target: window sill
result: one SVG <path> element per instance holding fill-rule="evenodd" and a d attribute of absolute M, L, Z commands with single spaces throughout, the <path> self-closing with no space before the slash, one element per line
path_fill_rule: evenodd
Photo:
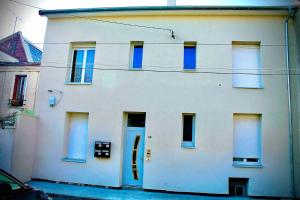
<path fill-rule="evenodd" d="M 263 168 L 263 165 L 259 163 L 252 164 L 246 163 L 233 163 L 233 167 L 240 168 Z"/>
<path fill-rule="evenodd" d="M 195 144 L 191 142 L 182 142 L 181 144 L 181 148 L 190 149 L 195 149 Z"/>
<path fill-rule="evenodd" d="M 142 71 L 144 69 L 142 68 L 129 68 L 130 71 Z"/>
<path fill-rule="evenodd" d="M 65 85 L 92 85 L 92 83 L 87 83 L 73 82 L 65 82 Z"/>
<path fill-rule="evenodd" d="M 232 86 L 232 88 L 239 89 L 255 89 L 259 90 L 260 89 L 264 89 L 264 87 L 263 86 L 259 87 L 248 87 L 236 86 Z"/>
<path fill-rule="evenodd" d="M 62 160 L 66 162 L 71 162 L 82 163 L 86 163 L 86 160 L 85 159 L 81 159 L 67 158 L 63 158 Z"/>
<path fill-rule="evenodd" d="M 183 72 L 191 73 L 196 72 L 196 68 L 194 69 L 183 69 Z"/>

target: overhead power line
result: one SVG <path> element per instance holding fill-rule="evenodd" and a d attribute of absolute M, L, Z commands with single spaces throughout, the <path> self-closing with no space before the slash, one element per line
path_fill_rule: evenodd
<path fill-rule="evenodd" d="M 122 22 L 105 20 L 83 16 L 74 15 L 70 14 L 66 14 L 73 17 L 76 17 L 89 20 L 102 22 L 104 23 L 108 23 L 122 25 L 135 27 L 142 28 L 146 28 L 160 30 L 166 31 L 170 32 L 172 38 L 175 38 L 174 34 L 174 30 L 170 28 L 166 28 L 151 26 L 142 25 L 127 23 Z M 34 5 L 21 2 L 14 0 L 8 0 L 17 4 L 18 4 L 36 9 L 43 10 L 48 10 Z M 181 44 L 185 44 L 183 43 L 165 43 L 145 42 L 144 44 L 162 45 L 165 44 L 172 45 Z M 61 42 L 45 42 L 47 43 L 42 42 L 32 43 L 34 44 L 65 44 L 69 45 L 71 43 Z M 232 45 L 230 42 L 229 44 L 223 43 L 200 43 L 195 45 Z M 131 43 L 125 43 L 119 42 L 121 43 L 102 42 L 98 42 L 95 44 L 124 44 L 126 45 Z M 285 44 L 260 44 L 260 46 L 285 46 Z"/>
<path fill-rule="evenodd" d="M 238 70 L 243 70 L 266 71 L 286 71 L 286 68 L 274 67 L 262 67 L 261 69 L 249 68 L 243 68 L 235 69 L 231 67 L 227 67 L 225 66 L 221 67 L 211 66 L 197 66 L 197 69 L 203 70 L 202 69 L 221 70 L 235 70 L 240 71 Z M 148 68 L 152 68 L 171 69 L 183 69 L 183 66 L 170 66 L 156 65 L 142 64 L 142 68 L 144 67 Z M 130 65 L 128 64 L 117 64 L 105 63 L 95 62 L 94 64 L 93 62 L 93 66 L 98 66 L 117 67 L 123 66 L 127 67 Z M 52 61 L 46 61 L 42 63 L 45 64 L 56 64 L 62 66 L 71 66 L 72 63 L 68 63 Z M 300 72 L 300 68 L 289 68 L 292 70 L 299 70 Z M 82 65 L 84 63 L 77 63 L 79 62 L 75 63 L 78 65 Z"/>
<path fill-rule="evenodd" d="M 137 73 L 142 72 L 140 73 L 145 72 L 166 73 L 182 73 L 187 74 L 185 73 L 194 74 L 206 74 L 225 75 L 231 75 L 235 74 L 246 75 L 256 75 L 275 76 L 285 76 L 289 74 L 287 73 L 260 73 L 240 72 L 225 72 L 207 71 L 181 70 L 164 70 L 144 69 L 137 69 L 139 70 L 132 69 L 126 68 L 128 69 L 122 68 L 105 68 L 95 67 L 92 69 L 96 70 L 105 71 L 120 71 L 135 72 Z M 58 66 L 44 65 L 39 66 L 42 68 L 65 69 L 71 69 L 71 67 Z M 290 73 L 290 75 L 296 75 L 296 76 L 300 75 L 300 73 Z M 17 72 L 14 70 L 12 70 L 12 72 Z"/>
<path fill-rule="evenodd" d="M 172 38 L 175 39 L 174 30 L 173 30 L 169 28 L 165 28 L 153 26 L 140 25 L 136 24 L 127 23 L 115 21 L 104 20 L 96 18 L 88 17 L 84 16 L 80 16 L 71 14 L 66 14 L 69 16 L 75 17 L 79 18 L 84 19 L 101 22 L 106 23 L 121 25 L 135 27 L 140 28 L 153 29 L 157 30 L 168 31 L 171 35 Z M 34 6 L 30 4 L 28 4 L 21 2 L 13 0 L 9 0 L 9 1 L 25 6 L 41 10 L 47 10 L 40 7 Z"/>

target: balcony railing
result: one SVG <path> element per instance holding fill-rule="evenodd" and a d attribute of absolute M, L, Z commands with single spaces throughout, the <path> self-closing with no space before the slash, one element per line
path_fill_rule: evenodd
<path fill-rule="evenodd" d="M 27 100 L 21 99 L 9 99 L 9 105 L 15 107 L 21 107 L 25 105 L 25 101 Z"/>

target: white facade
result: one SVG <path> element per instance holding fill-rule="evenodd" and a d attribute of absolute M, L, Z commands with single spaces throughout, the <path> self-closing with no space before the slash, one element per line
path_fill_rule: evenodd
<path fill-rule="evenodd" d="M 87 16 L 96 19 L 150 26 L 169 28 L 174 30 L 176 38 L 173 39 L 168 31 L 126 26 L 61 15 L 49 15 L 42 64 L 41 72 L 37 97 L 37 112 L 39 119 L 37 132 L 38 136 L 36 156 L 32 178 L 115 187 L 122 187 L 123 156 L 127 113 L 141 112 L 146 113 L 143 179 L 142 188 L 147 189 L 202 193 L 229 194 L 229 178 L 248 178 L 248 196 L 276 196 L 287 197 L 291 196 L 291 186 L 288 133 L 288 111 L 286 83 L 286 75 L 262 75 L 262 84 L 255 88 L 233 87 L 233 47 L 236 42 L 245 42 L 251 45 L 258 44 L 260 56 L 259 60 L 262 73 L 273 74 L 285 67 L 284 40 L 284 20 L 287 13 L 279 11 L 193 11 L 106 12 L 91 13 Z M 243 114 L 259 116 L 260 120 L 259 146 L 260 161 L 259 165 L 233 165 L 234 145 L 234 114 Z M 70 131 L 70 113 L 88 113 L 88 127 L 86 143 L 86 159 L 79 161 L 65 159 L 69 143 L 68 138 Z M 69 83 L 70 71 L 74 47 L 95 48 L 95 57 L 92 83 Z M 183 128 L 182 118 L 184 113 L 192 113 L 194 117 L 194 148 L 182 148 Z M 196 42 L 196 70 L 183 70 L 184 42 Z M 143 51 L 142 70 L 130 70 L 132 42 L 143 42 Z M 111 141 L 111 155 L 109 159 L 94 158 L 94 141 Z M 57 104 L 53 107 L 49 106 L 48 99 L 54 95 L 57 99 Z M 145 158 L 150 149 L 150 160 Z"/>

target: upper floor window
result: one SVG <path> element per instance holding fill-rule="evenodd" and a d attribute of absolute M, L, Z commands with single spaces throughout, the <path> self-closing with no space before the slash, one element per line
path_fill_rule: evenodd
<path fill-rule="evenodd" d="M 70 78 L 70 82 L 77 83 L 91 83 L 92 81 L 94 64 L 95 48 L 74 48 L 73 51 L 72 62 Z"/>
<path fill-rule="evenodd" d="M 233 61 L 233 72 L 232 81 L 233 87 L 246 88 L 262 88 L 263 86 L 261 71 L 260 48 L 260 43 L 256 42 L 233 42 L 233 46 L 232 50 L 233 58 L 232 63 Z"/>
<path fill-rule="evenodd" d="M 25 75 L 16 75 L 15 78 L 13 94 L 12 99 L 10 101 L 10 105 L 15 106 L 23 106 L 24 104 L 25 99 L 26 83 L 27 76 Z"/>
<path fill-rule="evenodd" d="M 192 70 L 196 69 L 196 43 L 194 42 L 185 42 L 184 45 L 184 70 Z"/>
<path fill-rule="evenodd" d="M 131 45 L 131 62 L 130 64 L 132 69 L 140 69 L 142 68 L 143 52 L 143 42 L 132 42 Z"/>

